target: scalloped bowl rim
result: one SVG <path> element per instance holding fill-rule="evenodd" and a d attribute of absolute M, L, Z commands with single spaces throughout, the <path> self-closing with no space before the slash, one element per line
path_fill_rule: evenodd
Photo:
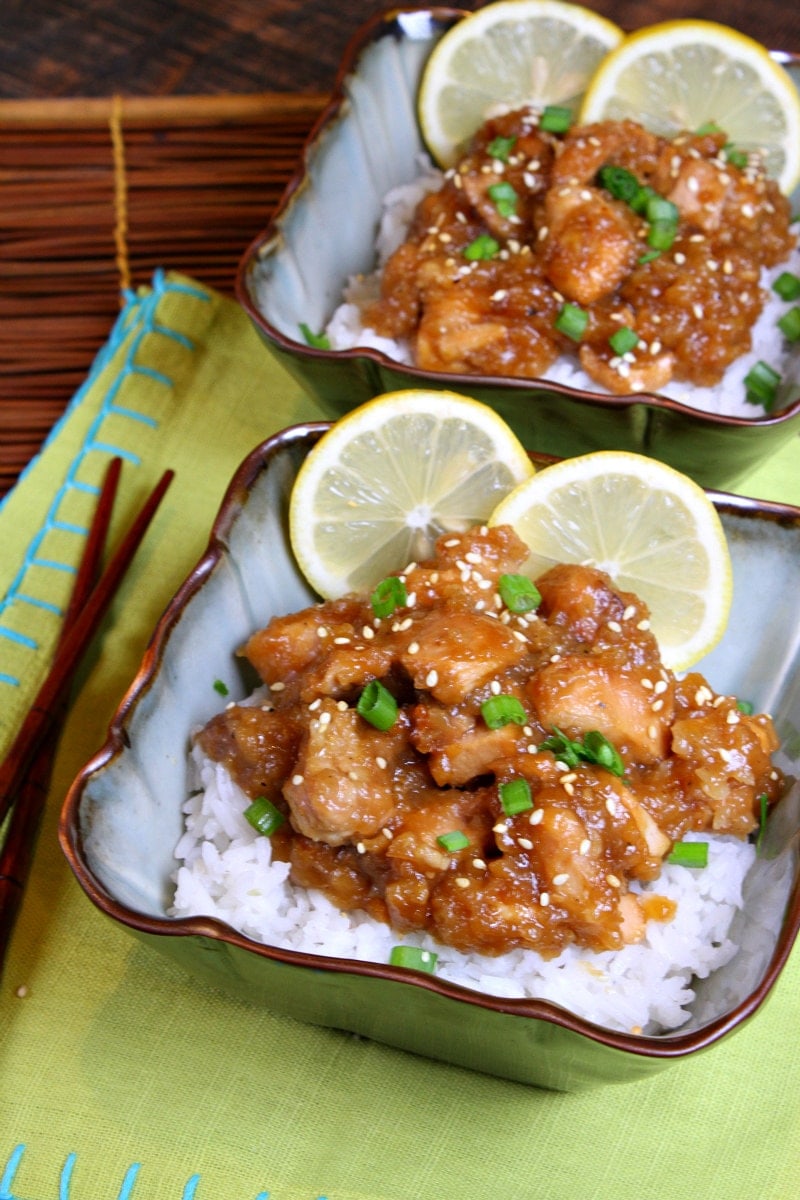
<path fill-rule="evenodd" d="M 256 447 L 243 461 L 231 480 L 213 524 L 207 548 L 164 610 L 134 678 L 112 718 L 104 744 L 76 776 L 65 799 L 59 820 L 59 842 L 74 874 L 89 899 L 109 917 L 137 932 L 164 937 L 201 936 L 226 943 L 279 963 L 321 971 L 371 977 L 428 990 L 443 997 L 491 1011 L 547 1022 L 607 1047 L 651 1059 L 677 1059 L 709 1047 L 751 1017 L 767 999 L 788 958 L 800 929 L 800 871 L 796 872 L 773 953 L 759 983 L 750 994 L 729 1011 L 691 1032 L 656 1035 L 627 1034 L 605 1028 L 544 999 L 509 999 L 485 994 L 422 972 L 383 964 L 289 950 L 256 942 L 215 917 L 161 918 L 141 913 L 118 900 L 104 887 L 85 860 L 79 826 L 82 793 L 93 776 L 124 754 L 130 743 L 125 729 L 136 708 L 155 681 L 173 629 L 187 605 L 228 551 L 224 537 L 236 518 L 241 498 L 277 452 L 296 443 L 314 444 L 331 422 L 312 422 L 286 427 Z M 750 499 L 708 489 L 709 498 L 729 511 L 747 514 L 755 511 L 800 525 L 800 507 Z M 554 460 L 552 456 L 539 456 L 543 464 Z"/>

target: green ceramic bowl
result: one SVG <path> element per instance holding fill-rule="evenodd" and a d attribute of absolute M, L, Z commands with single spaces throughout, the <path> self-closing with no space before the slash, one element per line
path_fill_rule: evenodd
<path fill-rule="evenodd" d="M 311 135 L 300 164 L 270 224 L 248 249 L 240 265 L 236 294 L 268 349 L 334 418 L 379 393 L 418 386 L 461 391 L 491 405 L 505 418 L 528 448 L 564 457 L 601 448 L 627 449 L 660 458 L 696 478 L 703 486 L 731 488 L 785 441 L 800 434 L 800 345 L 782 391 L 779 412 L 745 419 L 705 414 L 673 400 L 653 395 L 611 396 L 544 382 L 426 372 L 398 364 L 376 350 L 324 351 L 308 347 L 299 333 L 301 322 L 316 330 L 324 327 L 339 302 L 348 277 L 374 268 L 374 240 L 384 195 L 392 188 L 417 177 L 423 145 L 415 113 L 417 84 L 431 49 L 447 29 L 466 14 L 457 9 L 435 8 L 428 10 L 397 10 L 372 20 L 357 33 L 345 56 L 334 95 Z M 796 83 L 800 85 L 800 57 L 778 54 Z"/>
<path fill-rule="evenodd" d="M 201 983 L 217 984 L 261 1006 L 308 1022 L 351 1031 L 406 1050 L 514 1080 L 566 1091 L 645 1076 L 711 1046 L 753 1017 L 770 992 L 788 956 L 800 926 L 800 877 L 796 836 L 800 823 L 800 787 L 796 787 L 774 812 L 761 855 L 750 872 L 737 956 L 699 985 L 695 1013 L 679 1032 L 655 1038 L 611 1032 L 547 1001 L 498 999 L 416 971 L 271 948 L 253 942 L 216 918 L 170 919 L 175 847 L 182 832 L 182 805 L 187 795 L 189 732 L 221 703 L 208 682 L 242 670 L 235 651 L 254 629 L 313 600 L 292 558 L 286 524 L 287 501 L 299 465 L 326 425 L 290 428 L 257 448 L 235 474 L 215 524 L 207 551 L 164 612 L 137 674 L 112 721 L 107 742 L 80 773 L 64 802 L 60 841 L 80 885 L 101 911 L 180 963 Z M 701 667 L 719 690 L 745 696 L 774 715 L 786 749 L 780 766 L 796 774 L 800 755 L 800 641 L 796 598 L 800 591 L 800 509 L 715 495 L 730 540 L 737 589 L 726 638 Z M 764 622 L 761 598 L 772 597 L 769 624 Z M 242 674 L 240 696 L 246 695 L 253 683 Z"/>

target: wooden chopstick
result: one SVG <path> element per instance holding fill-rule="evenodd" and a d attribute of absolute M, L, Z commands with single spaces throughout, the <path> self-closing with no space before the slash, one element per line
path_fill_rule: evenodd
<path fill-rule="evenodd" d="M 109 605 L 174 475 L 173 471 L 166 471 L 146 501 L 105 571 L 59 643 L 51 668 L 10 749 L 0 768 L 0 826 L 4 820 L 37 750 L 54 725 L 60 701 L 66 693 L 82 655 Z"/>

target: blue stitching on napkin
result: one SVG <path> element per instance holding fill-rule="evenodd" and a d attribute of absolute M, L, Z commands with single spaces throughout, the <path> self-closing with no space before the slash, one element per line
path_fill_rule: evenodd
<path fill-rule="evenodd" d="M 164 295 L 175 293 L 210 302 L 211 296 L 200 288 L 168 279 L 160 268 L 153 275 L 151 290 L 141 295 L 127 289 L 123 292 L 124 306 L 105 343 L 96 356 L 83 383 L 44 442 L 42 452 L 56 439 L 71 415 L 84 401 L 91 386 L 129 335 L 133 334 L 122 365 L 110 383 L 93 422 L 48 510 L 42 527 L 32 539 L 22 564 L 5 597 L 0 600 L 0 616 L 15 604 L 30 605 L 63 616 L 62 608 L 23 590 L 25 576 L 32 567 L 62 571 L 75 569 L 37 555 L 45 535 L 52 530 L 76 534 L 84 539 L 88 532 L 86 528 L 59 518 L 57 511 L 70 491 L 97 494 L 100 488 L 76 479 L 76 474 L 89 455 L 119 456 L 137 466 L 141 464 L 141 456 L 100 436 L 103 424 L 109 416 L 120 417 L 158 429 L 158 419 L 116 403 L 116 396 L 128 374 L 141 374 L 171 389 L 174 382 L 164 373 L 135 361 L 145 335 L 154 333 L 172 340 L 191 352 L 196 348 L 195 343 L 180 331 L 171 329 L 155 318 L 159 304 Z M 40 648 L 37 640 L 0 625 L 0 642 L 4 638 L 35 652 Z M 9 672 L 0 670 L 0 684 L 19 687 L 23 680 Z M 6 498 L 0 502 L 0 516 L 6 503 Z M 21 480 L 31 468 L 31 464 L 20 475 Z"/>
<path fill-rule="evenodd" d="M 27 1147 L 23 1142 L 13 1149 L 0 1178 L 0 1200 L 23 1200 L 22 1196 L 12 1190 L 16 1173 Z M 78 1156 L 72 1151 L 67 1157 L 59 1176 L 58 1193 L 58 1200 L 71 1200 L 72 1196 L 71 1187 L 73 1174 Z M 125 1174 L 120 1190 L 117 1195 L 117 1200 L 131 1200 L 135 1184 L 141 1168 L 141 1163 L 134 1163 L 129 1166 Z M 200 1174 L 195 1173 L 186 1181 L 179 1200 L 196 1200 L 197 1193 L 201 1178 Z M 260 1191 L 253 1200 L 270 1200 L 271 1193 L 267 1191 Z M 318 1195 L 315 1200 L 327 1200 L 326 1196 Z"/>

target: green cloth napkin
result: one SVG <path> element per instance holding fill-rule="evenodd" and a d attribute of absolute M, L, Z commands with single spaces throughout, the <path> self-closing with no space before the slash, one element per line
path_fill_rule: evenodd
<path fill-rule="evenodd" d="M 151 288 L 131 297 L 87 381 L 44 449 L 0 510 L 0 734 L 7 745 L 49 658 L 96 487 L 111 453 L 125 454 L 118 534 L 165 467 L 177 476 L 93 648 L 61 745 L 31 879 L 0 985 L 0 1200 L 439 1200 L 691 1200 L 790 1200 L 800 1194 L 800 959 L 796 952 L 765 1009 L 740 1033 L 700 1057 L 674 1065 L 651 1080 L 573 1096 L 548 1093 L 421 1059 L 347 1034 L 306 1026 L 195 985 L 181 970 L 98 913 L 78 888 L 56 844 L 57 813 L 71 778 L 102 741 L 108 719 L 133 673 L 163 605 L 199 556 L 227 482 L 244 454 L 278 427 L 323 415 L 267 355 L 237 305 L 182 276 L 158 274 Z M 754 475 L 745 490 L 762 497 L 800 502 L 796 442 Z"/>

